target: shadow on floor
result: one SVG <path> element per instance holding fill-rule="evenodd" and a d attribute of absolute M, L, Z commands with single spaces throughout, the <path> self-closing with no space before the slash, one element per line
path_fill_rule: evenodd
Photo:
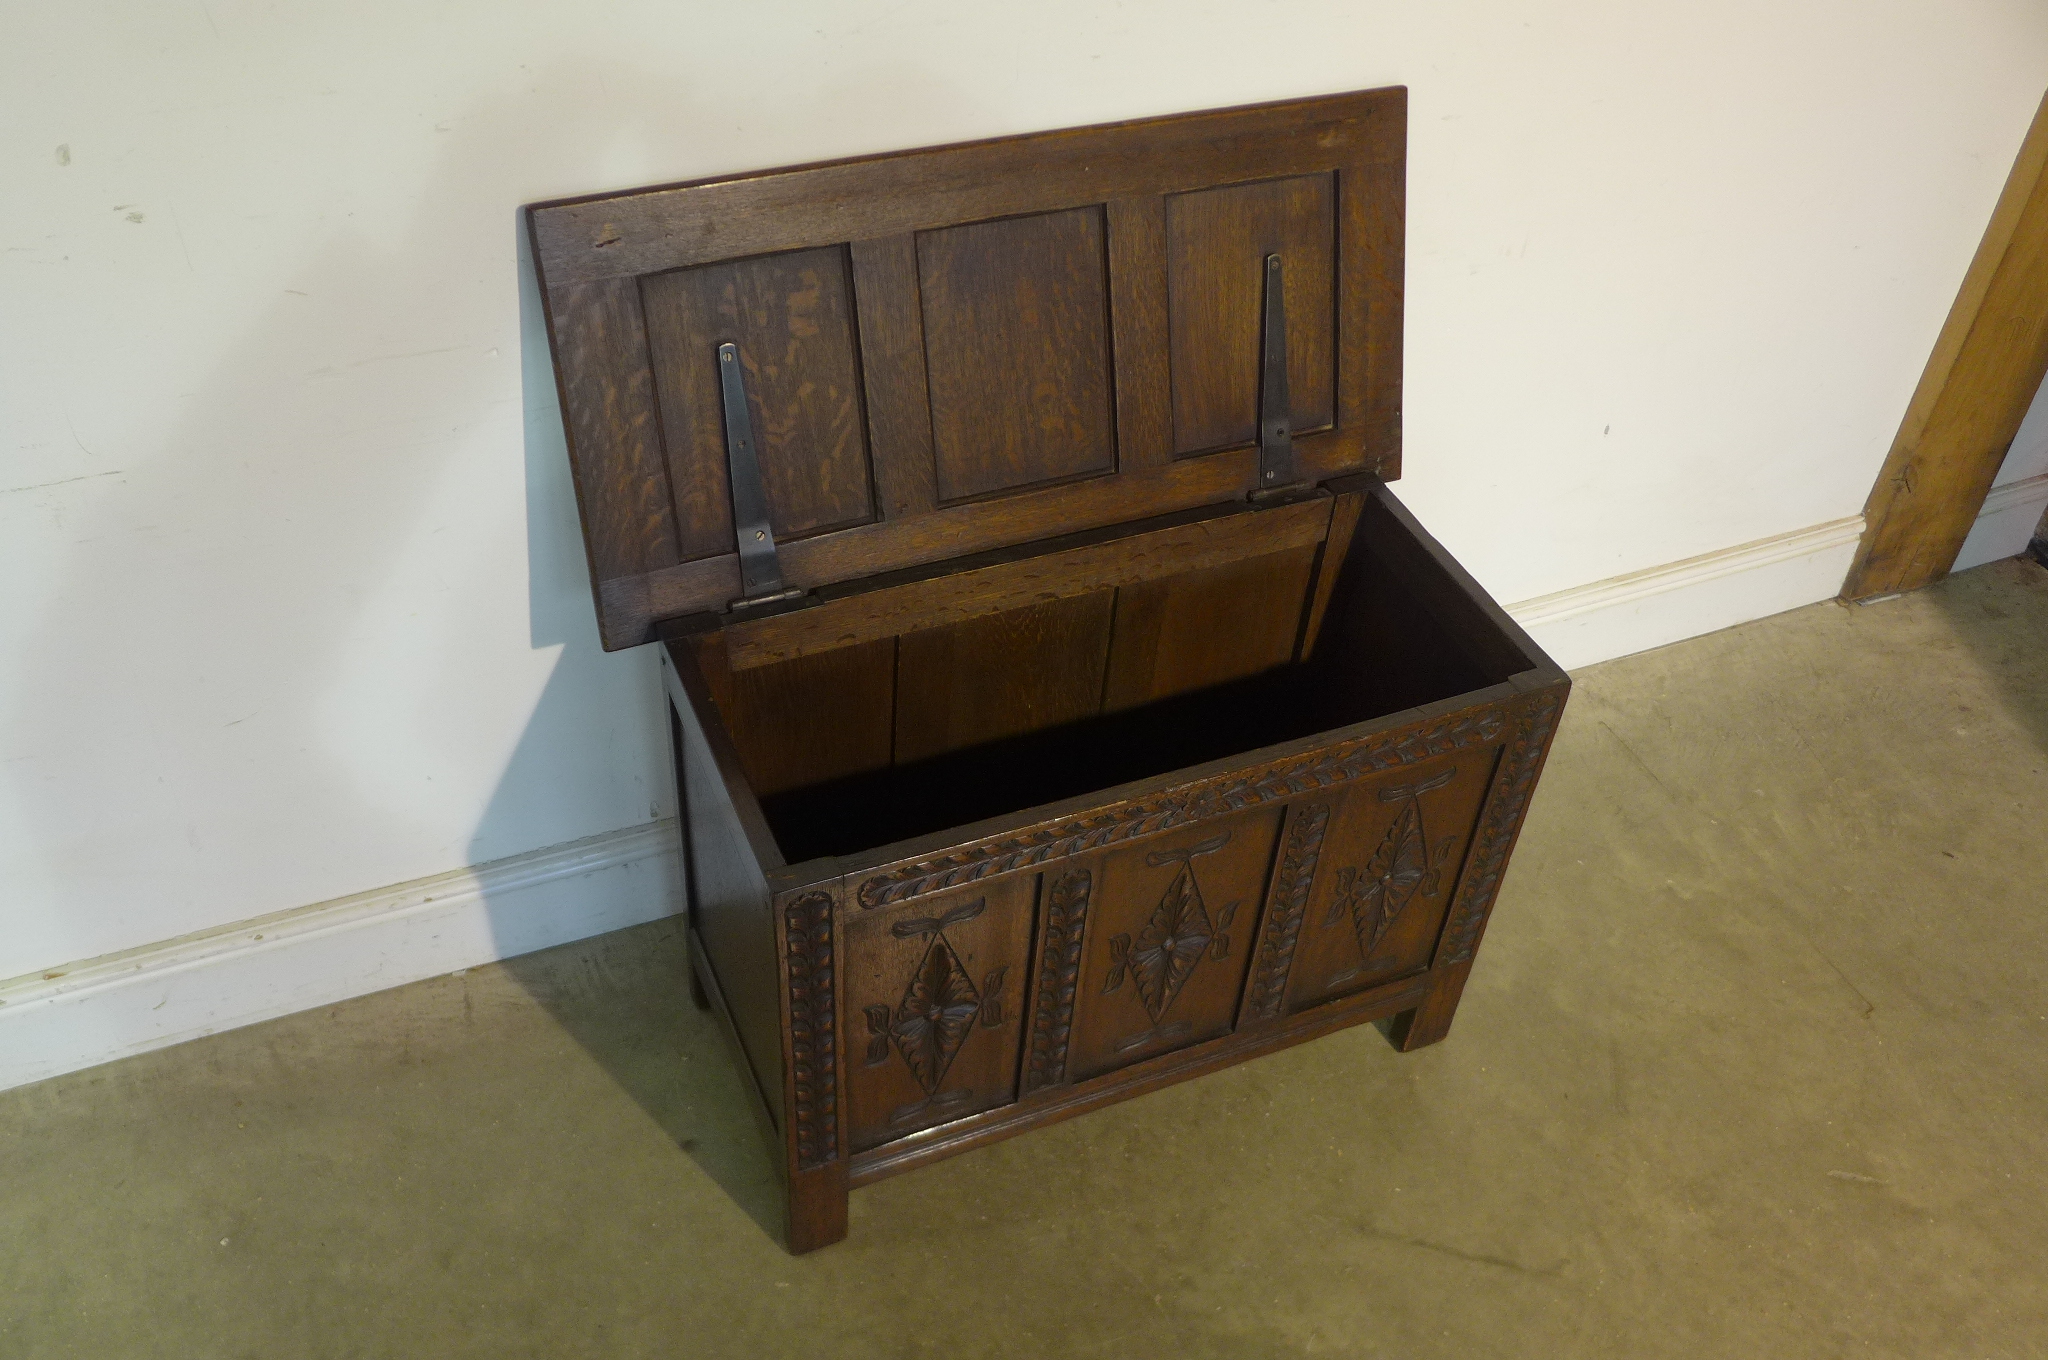
<path fill-rule="evenodd" d="M 1982 672 L 1995 679 L 2010 715 L 2030 734 L 2037 749 L 2048 754 L 2048 571 L 2027 555 L 1995 562 L 1954 576 L 1929 589 L 1929 595 Z"/>
<path fill-rule="evenodd" d="M 572 1038 L 684 1153 L 772 1238 L 781 1239 L 782 1191 L 734 1058 L 714 1019 L 689 1000 L 687 947 L 680 917 L 506 960 L 499 965 Z"/>

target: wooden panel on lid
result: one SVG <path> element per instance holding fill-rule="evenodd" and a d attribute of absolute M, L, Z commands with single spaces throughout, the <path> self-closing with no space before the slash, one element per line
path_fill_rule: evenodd
<path fill-rule="evenodd" d="M 955 501 L 1111 469 L 1114 457 L 1111 427 L 1107 287 L 1101 211 L 1091 208 L 970 225 L 918 235 L 917 252 L 937 485 L 940 500 Z"/>
<path fill-rule="evenodd" d="M 1166 199 L 1166 219 L 1175 453 L 1185 455 L 1256 442 L 1266 256 L 1277 252 L 1282 258 L 1287 327 L 1289 385 L 1294 429 L 1300 433 L 1331 425 L 1334 413 L 1334 230 L 1332 176 L 1319 174 L 1177 195 Z"/>
<path fill-rule="evenodd" d="M 643 307 L 685 560 L 732 552 L 733 539 L 717 348 L 727 340 L 738 344 L 773 531 L 782 540 L 874 519 L 866 441 L 860 406 L 846 252 L 833 248 L 769 256 L 648 276 L 642 282 Z"/>
<path fill-rule="evenodd" d="M 544 204 L 529 212 L 605 647 L 636 646 L 662 621 L 725 610 L 739 593 L 714 348 L 733 339 L 743 354 L 784 581 L 801 591 L 1239 500 L 1260 487 L 1254 450 L 1263 255 L 1283 255 L 1298 463 L 1307 482 L 1356 471 L 1398 477 L 1405 91 L 1388 89 L 1052 132 Z"/>

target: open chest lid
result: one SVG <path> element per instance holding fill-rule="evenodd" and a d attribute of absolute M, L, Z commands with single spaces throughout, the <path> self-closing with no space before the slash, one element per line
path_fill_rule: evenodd
<path fill-rule="evenodd" d="M 1406 90 L 1393 88 L 961 144 L 536 205 L 528 213 L 605 648 L 637 646 L 662 622 L 893 571 L 1281 490 L 1352 472 L 1399 475 Z"/>

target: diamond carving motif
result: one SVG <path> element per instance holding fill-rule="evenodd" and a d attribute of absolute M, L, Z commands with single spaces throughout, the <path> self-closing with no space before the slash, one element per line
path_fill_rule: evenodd
<path fill-rule="evenodd" d="M 1422 782 L 1380 789 L 1381 801 L 1401 803 L 1400 811 L 1365 867 L 1350 866 L 1339 869 L 1336 892 L 1322 926 L 1327 930 L 1349 916 L 1359 952 L 1360 966 L 1340 971 L 1329 980 L 1332 986 L 1355 977 L 1405 909 L 1417 897 L 1434 897 L 1441 889 L 1442 870 L 1459 840 L 1454 834 L 1431 846 L 1427 837 L 1420 796 L 1451 784 L 1457 772 L 1454 768 Z"/>
<path fill-rule="evenodd" d="M 1181 866 L 1134 942 L 1129 934 L 1119 934 L 1110 941 L 1111 965 L 1102 994 L 1115 994 L 1129 975 L 1153 1027 L 1116 1045 L 1120 1051 L 1186 1030 L 1186 1025 L 1161 1026 L 1162 1019 L 1205 956 L 1217 961 L 1228 959 L 1230 944 L 1227 932 L 1239 904 L 1233 901 L 1212 916 L 1203 897 L 1193 862 L 1196 857 L 1222 849 L 1231 836 L 1226 832 L 1184 849 L 1152 852 L 1145 861 L 1154 868 L 1177 862 Z"/>
<path fill-rule="evenodd" d="M 928 942 L 895 1010 L 878 1003 L 864 1008 L 869 1034 L 867 1065 L 885 1064 L 892 1044 L 924 1093 L 924 1099 L 891 1112 L 891 1123 L 905 1122 L 930 1108 L 964 1104 L 973 1098 L 972 1089 L 942 1090 L 947 1074 L 979 1019 L 984 1028 L 999 1028 L 1003 1022 L 1002 992 L 1007 965 L 990 971 L 978 989 L 944 930 L 982 915 L 987 900 L 977 899 L 934 918 L 918 918 L 895 923 L 890 932 L 899 938 L 928 937 Z"/>

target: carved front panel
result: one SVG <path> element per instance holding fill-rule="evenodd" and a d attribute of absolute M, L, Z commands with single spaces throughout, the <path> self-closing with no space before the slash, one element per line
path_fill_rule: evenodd
<path fill-rule="evenodd" d="M 1302 920 L 1286 988 L 1288 1013 L 1428 968 L 1499 750 L 1488 745 L 1394 771 L 1348 790 L 1324 838 L 1314 888 Z"/>
<path fill-rule="evenodd" d="M 1279 808 L 1200 822 L 1179 832 L 1107 854 L 1098 860 L 1067 1071 L 1077 1081 L 1230 1031 L 1250 958 L 1281 818 Z"/>
<path fill-rule="evenodd" d="M 963 891 L 921 898 L 898 909 L 859 913 L 844 923 L 842 1032 L 851 1145 L 856 1152 L 1014 1099 L 1023 1027 L 1037 878 L 1022 874 Z"/>

